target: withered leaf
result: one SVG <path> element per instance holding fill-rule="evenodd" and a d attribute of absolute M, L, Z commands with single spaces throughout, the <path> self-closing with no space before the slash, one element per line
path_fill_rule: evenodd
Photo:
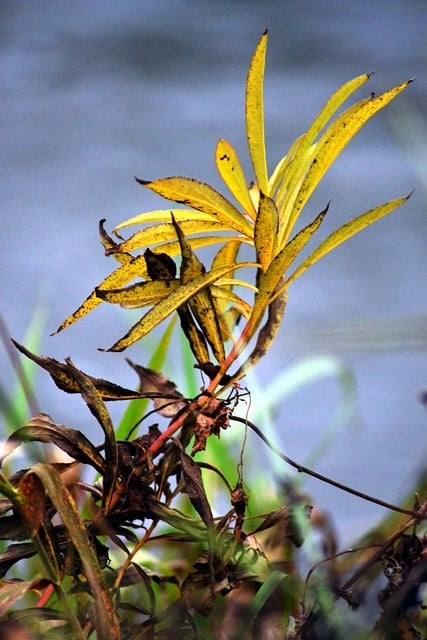
<path fill-rule="evenodd" d="M 37 441 L 49 444 L 54 444 L 75 460 L 93 466 L 98 472 L 103 473 L 105 470 L 105 463 L 103 458 L 94 445 L 79 431 L 66 426 L 57 424 L 46 414 L 40 413 L 25 423 L 25 425 L 13 432 L 6 441 L 4 447 L 4 453 L 1 458 L 0 462 L 24 441 Z"/>
<path fill-rule="evenodd" d="M 137 364 L 126 358 L 126 360 L 138 375 L 140 383 L 140 391 L 142 396 L 149 394 L 153 399 L 155 409 L 160 415 L 170 418 L 174 417 L 177 413 L 185 408 L 186 404 L 181 393 L 177 389 L 176 385 L 162 374 L 153 370 Z"/>
<path fill-rule="evenodd" d="M 29 542 L 27 542 L 9 545 L 4 552 L 0 554 L 0 578 L 4 576 L 7 572 L 14 564 L 22 559 L 31 557 L 36 554 L 36 550 L 33 544 Z"/>
<path fill-rule="evenodd" d="M 13 343 L 19 351 L 48 372 L 57 386 L 62 390 L 69 393 L 80 393 L 80 388 L 75 378 L 72 373 L 73 369 L 68 363 L 64 364 L 52 358 L 35 355 L 16 341 L 12 339 Z M 100 378 L 96 378 L 85 374 L 100 394 L 103 400 L 109 401 L 134 399 L 142 397 L 139 393 L 122 387 L 116 384 Z"/>
<path fill-rule="evenodd" d="M 19 511 L 32 538 L 36 535 L 43 520 L 45 509 L 46 497 L 43 485 L 39 478 L 34 473 L 28 472 L 21 480 L 18 487 L 20 500 L 20 507 Z"/>
<path fill-rule="evenodd" d="M 208 528 L 212 530 L 214 522 L 213 516 L 204 487 L 200 468 L 189 455 L 180 448 L 180 456 L 182 475 L 185 486 L 185 492 L 189 497 L 192 504 Z"/>
<path fill-rule="evenodd" d="M 193 429 L 194 437 L 194 444 L 191 453 L 193 457 L 197 451 L 201 451 L 206 449 L 207 438 L 211 435 L 215 435 L 219 438 L 221 429 L 226 429 L 229 425 L 230 410 L 223 401 L 212 396 L 203 407 L 197 413 Z"/>
<path fill-rule="evenodd" d="M 156 253 L 147 248 L 144 253 L 144 257 L 146 264 L 148 276 L 154 281 L 159 280 L 165 280 L 174 279 L 176 275 L 176 265 L 173 259 L 167 254 L 163 252 Z"/>

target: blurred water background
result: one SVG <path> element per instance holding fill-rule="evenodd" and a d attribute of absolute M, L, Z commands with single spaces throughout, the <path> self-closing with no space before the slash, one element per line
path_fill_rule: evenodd
<path fill-rule="evenodd" d="M 339 85 L 362 72 L 377 72 L 356 97 L 380 92 L 415 75 L 417 79 L 398 100 L 374 118 L 350 144 L 309 203 L 306 217 L 311 219 L 332 199 L 323 234 L 373 206 L 415 190 L 410 202 L 323 260 L 294 284 L 290 292 L 286 321 L 270 355 L 258 367 L 256 380 L 250 381 L 254 406 L 265 397 L 266 387 L 280 376 L 284 396 L 272 415 L 274 426 L 269 435 L 292 457 L 303 463 L 330 430 L 332 421 L 337 429 L 314 461 L 317 470 L 387 500 L 398 500 L 410 487 L 425 462 L 427 417 L 418 396 L 427 386 L 427 300 L 425 278 L 427 271 L 427 4 L 423 1 L 383 0 L 342 3 L 337 0 L 198 1 L 132 0 L 122 3 L 110 0 L 64 3 L 48 1 L 20 3 L 3 0 L 0 10 L 0 43 L 2 142 L 0 289 L 1 312 L 13 337 L 22 342 L 35 309 L 42 308 L 46 314 L 40 353 L 61 359 L 69 355 L 83 371 L 133 387 L 137 382 L 121 354 L 99 353 L 127 330 L 135 315 L 107 306 L 54 338 L 48 335 L 112 269 L 99 244 L 97 224 L 105 216 L 107 229 L 140 212 L 168 205 L 135 184 L 133 175 L 147 179 L 173 175 L 188 175 L 221 187 L 212 158 L 217 138 L 224 137 L 239 150 L 249 177 L 243 122 L 244 88 L 248 64 L 262 30 L 270 26 L 265 89 L 267 143 L 271 169 L 316 115 L 327 98 Z M 310 479 L 303 485 L 318 506 L 332 512 L 342 540 L 348 541 L 385 512 Z M 79 398 L 63 395 L 41 371 L 37 383 L 39 405 L 58 422 L 84 430 L 100 440 L 99 430 Z M 308 370 L 314 381 L 288 394 L 302 368 L 301 359 L 316 354 Z M 348 403 L 340 401 L 353 376 L 355 386 L 354 410 L 347 416 Z M 2 385 L 13 388 L 12 370 L 2 350 Z M 126 354 L 144 364 L 150 353 L 137 346 Z M 171 353 L 171 370 L 179 371 L 180 355 L 176 347 Z"/>

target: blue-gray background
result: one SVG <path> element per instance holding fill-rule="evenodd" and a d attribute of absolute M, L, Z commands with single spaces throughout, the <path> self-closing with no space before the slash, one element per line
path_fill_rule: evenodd
<path fill-rule="evenodd" d="M 183 174 L 220 186 L 212 156 L 218 137 L 229 139 L 241 154 L 249 177 L 243 123 L 244 86 L 248 64 L 259 36 L 267 25 L 270 30 L 265 89 L 267 141 L 270 169 L 285 154 L 291 142 L 305 130 L 329 95 L 348 79 L 365 72 L 377 72 L 356 97 L 379 92 L 415 75 L 417 79 L 397 101 L 373 119 L 347 148 L 308 205 L 310 219 L 332 199 L 324 233 L 374 205 L 415 190 L 410 202 L 323 260 L 292 286 L 285 325 L 272 351 L 257 371 L 263 386 L 311 350 L 338 356 L 353 372 L 357 385 L 357 409 L 348 429 L 339 432 L 316 465 L 319 471 L 387 499 L 398 500 L 425 461 L 427 417 L 417 397 L 427 386 L 426 344 L 427 190 L 427 5 L 424 1 L 396 0 L 347 2 L 319 0 L 281 1 L 102 1 L 62 3 L 47 1 L 19 3 L 3 0 L 0 10 L 0 44 L 2 143 L 0 288 L 1 311 L 12 335 L 22 341 L 33 312 L 40 303 L 48 312 L 41 353 L 61 359 L 69 355 L 84 371 L 133 387 L 136 381 L 121 355 L 97 352 L 123 334 L 131 322 L 128 312 L 107 306 L 56 337 L 48 335 L 114 267 L 99 247 L 97 220 L 107 217 L 107 229 L 141 211 L 168 206 L 135 184 L 133 176 L 149 178 Z M 276 443 L 301 462 L 309 455 L 334 413 L 338 400 L 337 383 L 329 378 L 304 388 L 285 401 L 277 414 Z M 310 480 L 305 484 L 319 507 L 332 511 L 341 534 L 347 540 L 384 512 Z M 80 400 L 58 392 L 43 372 L 37 381 L 41 408 L 59 422 L 100 435 Z M 11 370 L 2 350 L 2 384 L 11 386 Z M 141 363 L 148 357 L 138 346 L 128 354 Z M 179 352 L 172 351 L 172 358 L 179 370 Z"/>

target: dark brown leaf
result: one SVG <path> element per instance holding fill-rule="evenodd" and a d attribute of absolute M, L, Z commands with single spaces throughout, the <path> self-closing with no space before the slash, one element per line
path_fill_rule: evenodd
<path fill-rule="evenodd" d="M 176 385 L 162 374 L 151 369 L 135 364 L 130 359 L 125 359 L 138 375 L 140 383 L 140 391 L 142 396 L 149 394 L 153 399 L 155 408 L 158 413 L 166 417 L 171 418 L 186 407 L 186 403 L 183 399 L 182 395 L 177 389 Z"/>
<path fill-rule="evenodd" d="M 144 253 L 144 257 L 149 277 L 153 280 L 167 280 L 174 279 L 176 275 L 176 265 L 172 258 L 167 253 L 156 253 L 147 248 Z"/>
<path fill-rule="evenodd" d="M 205 491 L 200 468 L 189 455 L 180 448 L 180 455 L 182 475 L 185 486 L 185 492 L 189 497 L 192 504 L 208 528 L 212 529 L 214 524 L 212 512 Z"/>
<path fill-rule="evenodd" d="M 73 375 L 69 364 L 64 364 L 52 358 L 35 355 L 17 342 L 12 339 L 12 341 L 19 351 L 25 355 L 48 372 L 57 386 L 62 390 L 69 393 L 80 393 L 80 388 Z M 142 396 L 139 393 L 119 386 L 108 381 L 90 376 L 86 376 L 91 382 L 101 395 L 102 399 L 107 401 L 116 400 L 123 400 L 139 398 Z"/>
<path fill-rule="evenodd" d="M 103 473 L 105 470 L 105 463 L 103 458 L 94 445 L 80 431 L 72 429 L 63 425 L 59 425 L 53 422 L 51 418 L 46 414 L 41 413 L 31 419 L 22 427 L 13 432 L 6 441 L 4 447 L 4 453 L 0 460 L 1 463 L 13 450 L 23 442 L 30 441 L 36 441 L 55 445 L 65 452 L 76 461 L 93 466 L 98 472 Z"/>

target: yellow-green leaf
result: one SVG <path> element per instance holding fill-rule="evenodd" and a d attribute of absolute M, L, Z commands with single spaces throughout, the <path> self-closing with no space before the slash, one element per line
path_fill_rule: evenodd
<path fill-rule="evenodd" d="M 261 192 L 258 213 L 255 223 L 254 232 L 254 242 L 257 255 L 257 259 L 261 264 L 264 271 L 268 268 L 275 254 L 276 248 L 278 229 L 278 214 L 276 206 L 273 200 Z"/>
<path fill-rule="evenodd" d="M 119 304 L 123 307 L 130 308 L 137 308 L 154 304 L 167 295 L 179 286 L 179 280 L 162 280 L 137 283 L 128 287 L 120 289 L 107 290 L 100 288 L 95 289 L 98 297 L 107 302 Z"/>
<path fill-rule="evenodd" d="M 232 145 L 223 139 L 220 139 L 217 145 L 215 155 L 216 164 L 219 172 L 222 178 L 232 194 L 243 208 L 246 213 L 254 220 L 256 216 L 256 211 L 248 190 L 248 185 L 237 154 Z"/>
<path fill-rule="evenodd" d="M 192 179 L 184 177 L 170 177 L 152 181 L 148 181 L 137 179 L 139 183 L 157 193 L 165 198 L 191 207 L 197 210 L 210 215 L 218 222 L 226 226 L 230 229 L 242 233 L 251 237 L 252 233 L 252 228 L 250 224 L 234 205 L 211 186 L 205 183 Z"/>
<path fill-rule="evenodd" d="M 148 227 L 138 231 L 120 244 L 120 251 L 129 252 L 137 250 L 154 245 L 169 241 L 176 237 L 175 229 L 171 223 L 162 223 Z M 229 227 L 219 223 L 212 220 L 200 220 L 184 221 L 180 222 L 182 228 L 186 235 L 191 234 L 212 232 L 229 231 Z M 169 212 L 169 220 L 171 215 Z"/>
<path fill-rule="evenodd" d="M 249 267 L 256 267 L 258 263 L 247 262 L 243 262 L 236 265 L 227 265 L 217 269 L 208 272 L 196 278 L 174 291 L 166 298 L 162 300 L 153 307 L 127 332 L 125 336 L 114 344 L 108 351 L 121 351 L 143 337 L 159 324 L 179 307 L 206 286 L 211 284 L 236 268 Z"/>
<path fill-rule="evenodd" d="M 178 307 L 177 312 L 179 316 L 182 329 L 188 341 L 193 354 L 195 357 L 198 363 L 203 363 L 210 360 L 207 344 L 204 335 L 196 325 L 187 304 L 185 304 Z"/>
<path fill-rule="evenodd" d="M 308 268 L 336 247 L 341 244 L 364 228 L 383 217 L 408 200 L 411 194 L 404 197 L 390 201 L 384 204 L 378 206 L 364 213 L 337 229 L 324 240 L 314 251 L 311 255 L 307 257 L 291 276 L 287 280 L 287 284 L 289 284 L 302 274 Z"/>
<path fill-rule="evenodd" d="M 308 129 L 296 151 L 293 166 L 293 172 L 291 169 L 289 178 L 294 182 L 298 177 L 300 164 L 300 159 L 304 156 L 308 149 L 315 141 L 318 135 L 332 116 L 348 97 L 364 84 L 370 78 L 369 74 L 364 74 L 351 80 L 343 85 L 329 98 L 320 112 Z"/>
<path fill-rule="evenodd" d="M 141 225 L 154 222 L 169 222 L 171 218 L 172 213 L 178 222 L 186 220 L 191 220 L 212 221 L 212 215 L 203 213 L 189 209 L 167 209 L 165 210 L 156 210 L 139 214 L 121 223 L 114 228 L 113 232 L 116 233 L 124 228 L 134 225 Z"/>
<path fill-rule="evenodd" d="M 98 289 L 117 289 L 137 277 L 147 278 L 147 274 L 144 256 L 138 256 L 119 267 L 103 280 L 103 282 L 99 285 Z M 63 321 L 54 333 L 58 333 L 95 309 L 103 300 L 97 296 L 96 291 L 93 291 L 74 313 L 70 315 L 67 319 Z"/>
<path fill-rule="evenodd" d="M 262 35 L 257 46 L 250 65 L 247 78 L 246 91 L 246 124 L 248 144 L 255 175 L 260 191 L 268 195 L 268 181 L 264 129 L 263 92 L 263 85 L 266 51 L 268 36 L 266 30 Z"/>
<path fill-rule="evenodd" d="M 391 89 L 376 97 L 372 97 L 361 101 L 348 109 L 342 114 L 330 125 L 317 144 L 316 155 L 302 184 L 292 215 L 295 220 L 320 180 L 343 149 L 364 124 L 376 113 L 383 108 L 406 88 L 411 81 L 411 79 Z"/>
<path fill-rule="evenodd" d="M 258 283 L 258 292 L 255 297 L 251 320 L 251 325 L 253 325 L 253 330 L 257 327 L 269 305 L 279 283 L 282 277 L 285 273 L 296 257 L 303 249 L 313 234 L 318 229 L 326 214 L 328 207 L 326 207 L 311 223 L 299 231 L 294 237 L 275 257 L 266 271 L 260 275 Z"/>

